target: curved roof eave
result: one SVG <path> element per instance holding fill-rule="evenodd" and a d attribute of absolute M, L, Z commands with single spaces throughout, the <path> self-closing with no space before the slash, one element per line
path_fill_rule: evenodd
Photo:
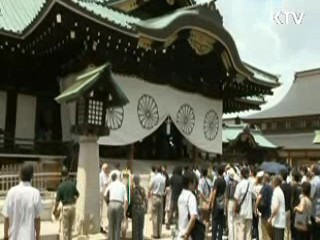
<path fill-rule="evenodd" d="M 224 29 L 222 25 L 213 21 L 214 16 L 212 16 L 213 12 L 205 6 L 196 6 L 194 7 L 181 9 L 174 13 L 163 17 L 141 21 L 134 24 L 140 36 L 144 36 L 156 41 L 166 41 L 171 36 L 185 29 L 194 29 L 203 32 L 217 40 L 222 44 L 228 53 L 232 62 L 234 68 L 240 73 L 249 79 L 253 79 L 253 73 L 247 69 L 241 60 L 235 43 L 232 37 L 228 31 Z"/>
<path fill-rule="evenodd" d="M 17 39 L 22 40 L 28 37 L 39 25 L 43 21 L 50 12 L 53 7 L 58 4 L 64 7 L 70 11 L 74 12 L 86 18 L 99 24 L 110 28 L 116 31 L 122 32 L 127 35 L 137 37 L 137 35 L 134 30 L 131 26 L 131 23 L 127 23 L 127 25 L 130 25 L 130 28 L 122 26 L 114 21 L 116 20 L 111 20 L 106 17 L 99 16 L 99 15 L 94 13 L 91 9 L 86 8 L 85 6 L 81 6 L 81 4 L 75 0 L 66 1 L 60 0 L 47 0 L 46 6 L 41 9 L 30 24 L 25 27 L 22 31 L 16 32 L 4 29 L 0 29 L 0 35 L 1 35 Z M 108 8 L 100 5 L 108 10 L 112 11 L 116 14 L 124 14 Z M 135 21 L 140 21 L 137 17 Z M 133 18 L 131 15 L 127 17 Z"/>
<path fill-rule="evenodd" d="M 243 61 L 243 63 L 247 68 L 248 70 L 252 72 L 254 77 L 251 79 L 250 80 L 255 83 L 257 83 L 264 86 L 274 88 L 281 86 L 281 84 L 279 81 L 280 75 L 277 75 L 269 73 L 263 70 L 257 68 Z"/>

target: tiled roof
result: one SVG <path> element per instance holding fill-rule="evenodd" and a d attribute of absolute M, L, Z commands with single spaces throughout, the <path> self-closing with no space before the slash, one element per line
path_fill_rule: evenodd
<path fill-rule="evenodd" d="M 285 97 L 275 106 L 271 108 L 255 114 L 243 118 L 248 120 L 261 119 L 266 119 L 279 118 L 292 117 L 307 116 L 316 115 L 320 115 L 320 109 L 318 104 L 316 104 L 320 102 L 320 96 L 319 92 L 320 86 L 320 69 L 312 73 L 303 75 L 298 73 L 289 91 Z"/>
<path fill-rule="evenodd" d="M 309 132 L 311 133 L 299 133 L 285 134 L 269 135 L 265 135 L 266 138 L 281 147 L 288 150 L 295 150 L 316 149 L 320 149 L 319 145 L 313 144 L 313 143 L 315 136 L 314 132 Z"/>
<path fill-rule="evenodd" d="M 43 8 L 49 1 L 45 0 L 0 0 L 0 8 L 1 12 L 0 21 L 0 29 L 8 32 L 21 33 L 32 23 Z"/>
<path fill-rule="evenodd" d="M 113 22 L 118 25 L 126 28 L 131 29 L 132 27 L 131 25 L 140 21 L 140 19 L 136 17 L 130 16 L 124 13 L 107 7 L 93 1 L 71 0 L 76 3 L 80 6 L 88 11 L 89 11 L 100 17 L 109 21 Z"/>
<path fill-rule="evenodd" d="M 244 130 L 247 126 L 248 125 L 225 125 L 223 128 L 222 135 L 223 133 L 223 143 L 228 143 L 233 141 L 237 139 L 237 138 Z M 268 148 L 277 148 L 277 146 L 271 142 L 264 136 L 260 130 L 254 129 L 250 129 L 250 133 L 253 137 L 258 146 Z"/>
<path fill-rule="evenodd" d="M 137 23 L 140 19 L 136 17 L 130 16 L 124 13 L 110 8 L 103 4 L 107 0 L 0 0 L 0 8 L 1 12 L 0 21 L 0 31 L 5 32 L 12 33 L 18 35 L 22 35 L 26 29 L 36 22 L 38 17 L 46 10 L 48 10 L 48 6 L 51 6 L 56 3 L 59 3 L 68 8 L 72 10 L 75 8 L 83 9 L 83 13 L 90 12 L 106 21 L 106 23 L 113 23 L 121 27 L 128 29 L 132 28 L 131 24 Z"/>

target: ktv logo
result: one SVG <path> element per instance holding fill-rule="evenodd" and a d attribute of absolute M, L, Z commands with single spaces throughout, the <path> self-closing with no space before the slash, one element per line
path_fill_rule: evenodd
<path fill-rule="evenodd" d="M 289 2 L 285 0 L 271 0 L 267 3 L 271 11 L 270 11 L 272 18 L 273 22 L 280 25 L 287 25 L 291 24 L 300 25 L 303 23 L 305 16 L 305 12 L 300 10 L 301 11 L 291 10 L 294 9 L 294 6 L 291 6 L 291 2 Z"/>
<path fill-rule="evenodd" d="M 292 11 L 284 10 L 279 10 L 275 12 L 273 12 L 273 21 L 277 24 L 286 24 L 284 25 L 294 24 L 298 25 L 302 24 L 305 16 L 305 13 L 303 12 Z"/>

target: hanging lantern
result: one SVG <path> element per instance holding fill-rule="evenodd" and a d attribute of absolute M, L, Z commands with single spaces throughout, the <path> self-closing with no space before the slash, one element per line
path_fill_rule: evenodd
<path fill-rule="evenodd" d="M 57 23 L 61 23 L 62 21 L 62 17 L 60 13 L 59 12 L 56 16 L 56 21 Z"/>

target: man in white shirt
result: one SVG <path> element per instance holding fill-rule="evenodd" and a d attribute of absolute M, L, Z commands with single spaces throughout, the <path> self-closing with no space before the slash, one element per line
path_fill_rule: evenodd
<path fill-rule="evenodd" d="M 286 226 L 286 218 L 285 203 L 285 199 L 284 194 L 281 188 L 280 187 L 282 180 L 279 176 L 277 176 L 273 179 L 272 184 L 274 189 L 272 197 L 271 206 L 271 216 L 269 220 L 267 221 L 272 224 L 273 230 L 273 235 L 272 239 L 275 240 L 283 240 L 284 238 L 284 230 Z"/>
<path fill-rule="evenodd" d="M 163 198 L 165 191 L 166 178 L 162 175 L 162 171 L 160 166 L 159 168 L 158 166 L 156 175 L 153 177 L 150 188 L 150 195 L 152 195 L 152 212 L 153 232 L 153 238 L 158 239 L 162 238 L 161 237 L 162 228 L 163 214 Z"/>
<path fill-rule="evenodd" d="M 178 199 L 178 214 L 179 212 L 178 221 L 178 228 L 179 232 L 178 235 L 179 239 L 183 239 L 186 240 L 190 239 L 191 232 L 194 226 L 195 222 L 198 217 L 197 204 L 196 198 L 192 192 L 195 190 L 196 186 L 196 181 L 195 176 L 191 173 L 186 173 L 184 174 L 183 179 L 183 189 Z"/>
<path fill-rule="evenodd" d="M 253 215 L 253 208 L 252 204 L 254 193 L 254 189 L 252 184 L 249 179 L 248 180 L 250 172 L 248 168 L 244 168 L 241 170 L 242 180 L 237 184 L 234 196 L 235 200 L 240 207 L 240 210 L 238 214 L 235 221 L 236 225 L 236 239 L 240 240 L 244 240 L 244 239 L 248 240 L 252 239 L 252 235 L 251 231 Z"/>
<path fill-rule="evenodd" d="M 105 204 L 104 198 L 104 194 L 106 190 L 107 186 L 109 182 L 109 168 L 107 163 L 104 163 L 101 168 L 101 171 L 99 175 L 100 191 L 100 219 L 101 217 L 100 224 L 100 232 L 105 233 L 104 225 L 103 221 L 104 211 L 105 213 L 104 209 L 106 209 Z"/>
<path fill-rule="evenodd" d="M 127 210 L 128 205 L 128 201 L 126 188 L 124 184 L 118 179 L 118 174 L 114 174 L 110 176 L 112 181 L 110 184 L 107 188 L 105 194 L 105 199 L 108 204 L 109 202 L 108 209 L 108 222 L 110 223 L 109 228 L 109 239 L 112 240 L 120 240 L 121 232 L 121 223 L 124 217 Z"/>
<path fill-rule="evenodd" d="M 41 201 L 40 192 L 35 188 L 31 187 L 31 181 L 33 177 L 33 166 L 29 164 L 26 164 L 22 166 L 20 174 L 21 180 L 20 184 L 13 187 L 8 191 L 4 206 L 2 212 L 5 219 L 4 226 L 4 239 L 17 240 L 40 240 L 40 221 Z"/>

